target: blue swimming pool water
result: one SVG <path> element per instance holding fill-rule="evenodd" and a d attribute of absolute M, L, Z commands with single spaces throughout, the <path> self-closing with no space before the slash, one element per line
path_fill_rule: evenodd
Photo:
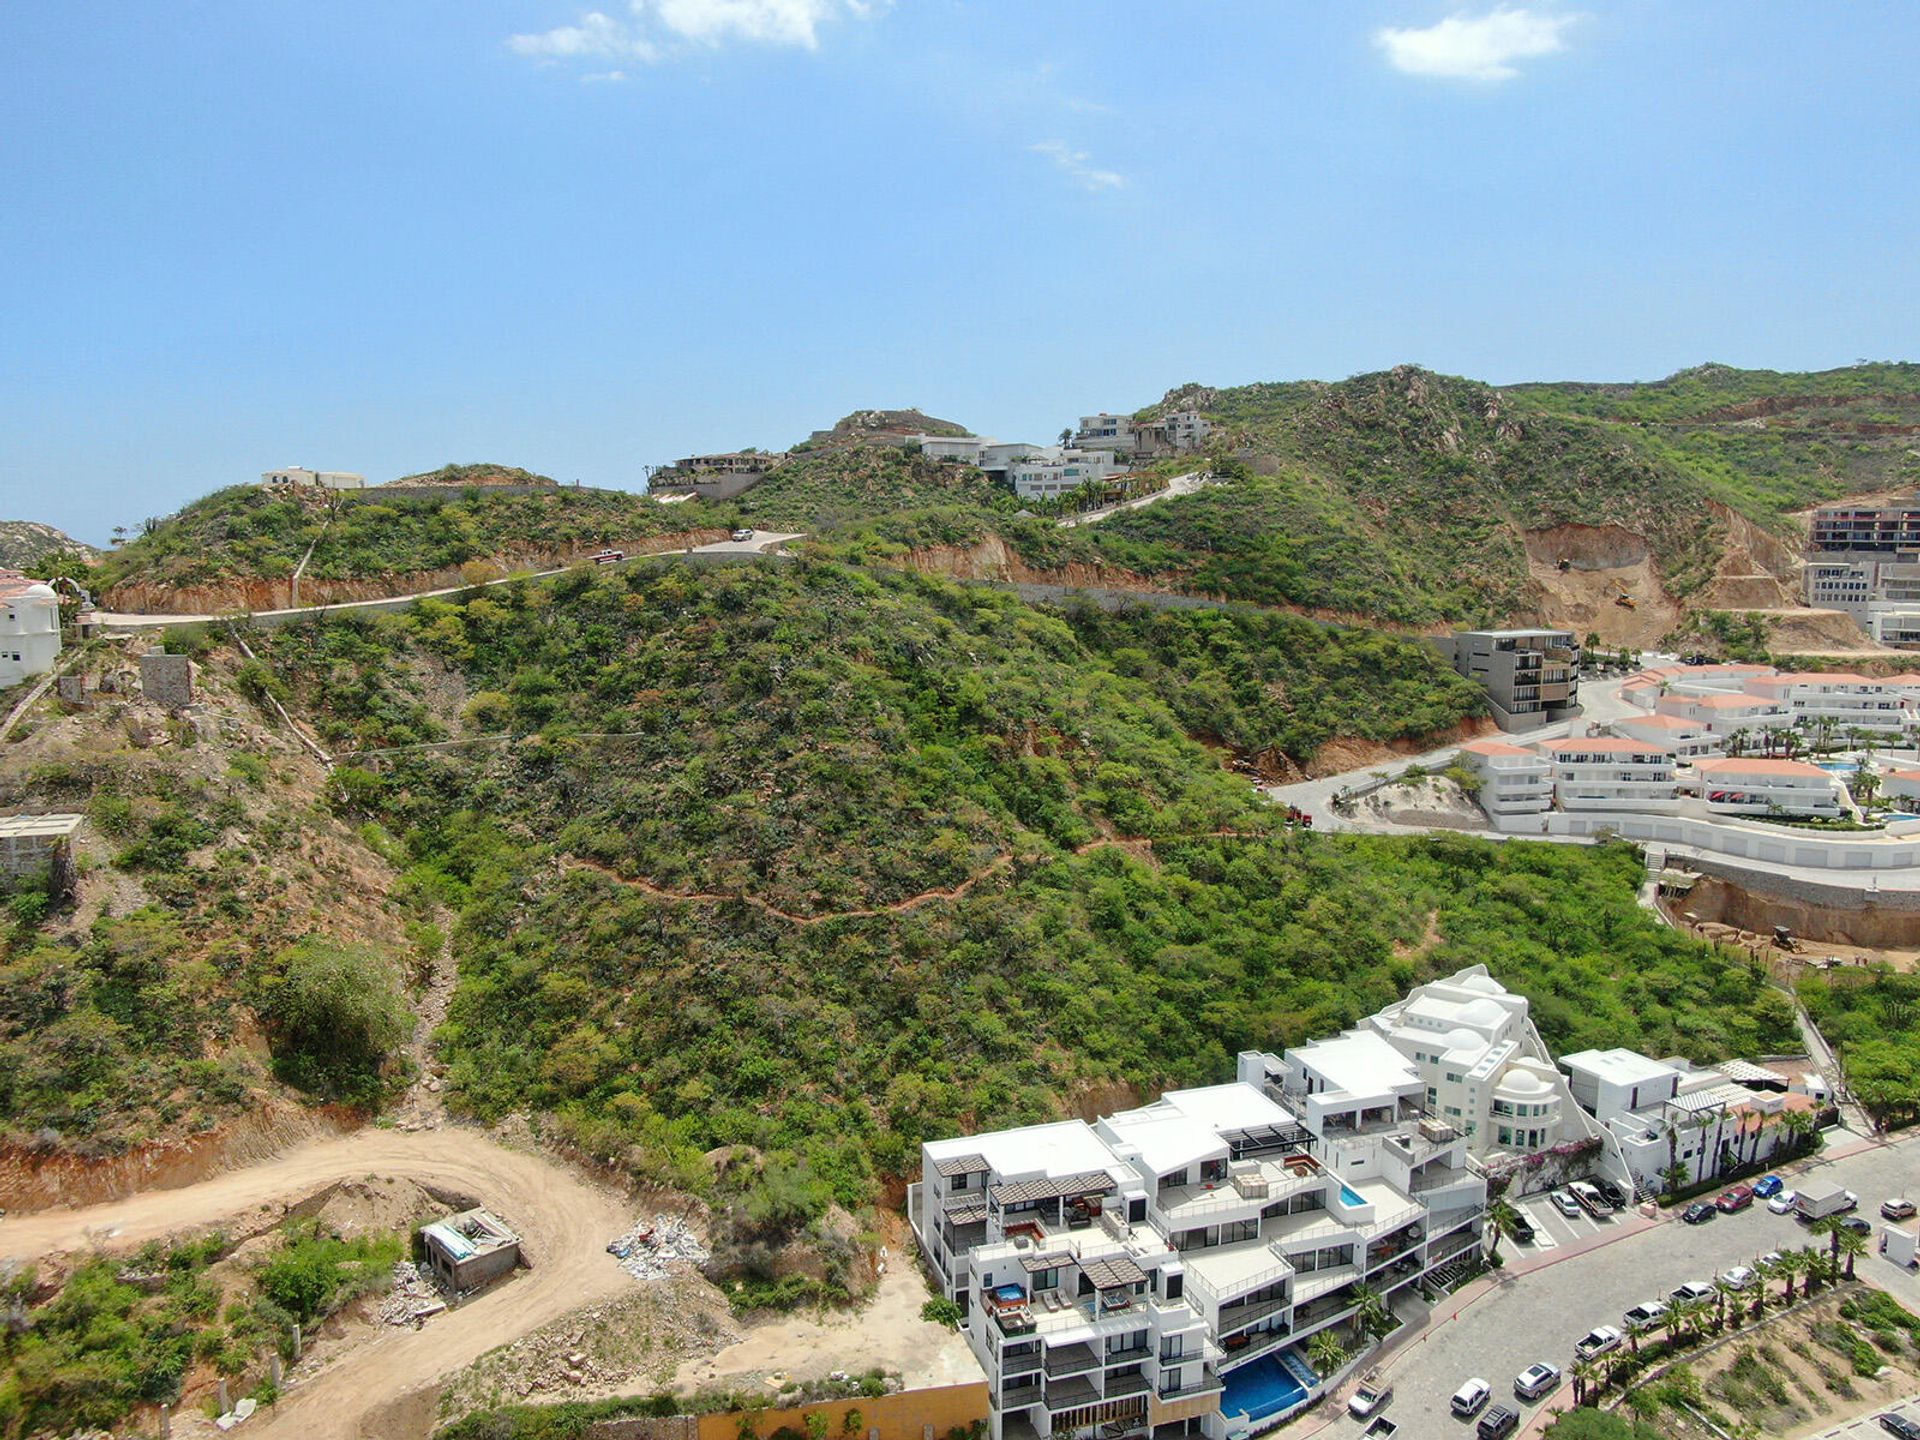
<path fill-rule="evenodd" d="M 1857 762 L 1846 762 L 1831 761 L 1827 762 L 1816 762 L 1819 768 L 1835 774 L 1856 774 L 1859 768 Z"/>
<path fill-rule="evenodd" d="M 1340 1187 L 1342 1202 L 1350 1206 L 1360 1206 L 1366 1203 L 1363 1197 L 1343 1182 Z"/>
<path fill-rule="evenodd" d="M 1016 1285 L 1003 1285 L 996 1288 L 994 1292 L 997 1299 L 1004 1302 L 1016 1302 L 1025 1298 L 1026 1293 L 1023 1287 Z"/>
<path fill-rule="evenodd" d="M 1284 1358 L 1293 1365 L 1286 1364 L 1280 1355 L 1271 1354 L 1225 1375 L 1221 1410 L 1227 1415 L 1243 1414 L 1255 1422 L 1295 1407 L 1305 1398 L 1315 1378 L 1310 1368 L 1291 1354 Z"/>

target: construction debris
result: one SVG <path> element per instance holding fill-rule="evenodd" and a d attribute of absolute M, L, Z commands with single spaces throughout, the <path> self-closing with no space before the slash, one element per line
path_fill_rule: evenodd
<path fill-rule="evenodd" d="M 392 1288 L 380 1305 L 379 1318 L 386 1324 L 419 1326 L 426 1319 L 445 1310 L 446 1303 L 437 1287 L 427 1266 L 401 1261 L 394 1265 Z"/>
<path fill-rule="evenodd" d="M 654 1280 L 666 1277 L 671 1261 L 682 1261 L 695 1265 L 705 1264 L 711 1254 L 681 1217 L 656 1216 L 650 1219 L 642 1218 L 627 1232 L 608 1244 L 607 1249 L 630 1275 L 639 1280 Z"/>

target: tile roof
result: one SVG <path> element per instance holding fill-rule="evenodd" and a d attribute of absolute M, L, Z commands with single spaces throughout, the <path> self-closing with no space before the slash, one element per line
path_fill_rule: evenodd
<path fill-rule="evenodd" d="M 1749 757 L 1723 757 L 1696 761 L 1694 769 L 1699 772 L 1710 774 L 1754 774 L 1834 779 L 1829 773 L 1816 766 L 1803 761 Z"/>
<path fill-rule="evenodd" d="M 1115 1188 L 1115 1182 L 1106 1171 L 1088 1171 L 1057 1178 L 1045 1178 L 1029 1181 L 1006 1183 L 990 1187 L 992 1198 L 1003 1207 L 1031 1203 L 1051 1199 L 1105 1193 Z"/>
<path fill-rule="evenodd" d="M 1584 739 L 1567 739 L 1551 742 L 1546 748 L 1556 753 L 1560 752 L 1619 754 L 1667 755 L 1662 746 L 1650 742 L 1617 737 L 1592 737 Z"/>
<path fill-rule="evenodd" d="M 990 1173 L 991 1167 L 983 1155 L 976 1153 L 972 1153 L 936 1161 L 935 1172 L 943 1178 L 952 1178 L 963 1175 Z"/>

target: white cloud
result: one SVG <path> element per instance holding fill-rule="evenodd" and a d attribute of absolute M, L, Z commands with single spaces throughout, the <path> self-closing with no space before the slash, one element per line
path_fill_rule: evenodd
<path fill-rule="evenodd" d="M 589 10 L 574 23 L 537 33 L 512 35 L 507 44 L 515 53 L 546 62 L 597 60 L 655 62 L 691 48 L 715 49 L 731 41 L 817 50 L 822 25 L 844 18 L 865 19 L 883 12 L 892 0 L 629 0 L 624 15 Z M 596 78 L 626 78 L 612 70 Z"/>
<path fill-rule="evenodd" d="M 1514 78 L 1519 72 L 1513 62 L 1552 54 L 1565 48 L 1564 33 L 1577 17 L 1570 15 L 1547 15 L 1519 8 L 1500 8 L 1478 17 L 1453 16 L 1422 28 L 1382 28 L 1372 37 L 1395 69 L 1414 75 L 1496 82 Z"/>
<path fill-rule="evenodd" d="M 1118 172 L 1094 166 L 1088 152 L 1073 149 L 1063 140 L 1051 139 L 1036 143 L 1029 148 L 1034 152 L 1049 159 L 1078 185 L 1090 192 L 1122 188 L 1128 183 L 1126 177 Z"/>
<path fill-rule="evenodd" d="M 618 84 L 623 83 L 629 78 L 624 70 L 617 69 L 601 72 L 591 72 L 581 76 L 581 83 L 589 85 L 594 84 Z"/>

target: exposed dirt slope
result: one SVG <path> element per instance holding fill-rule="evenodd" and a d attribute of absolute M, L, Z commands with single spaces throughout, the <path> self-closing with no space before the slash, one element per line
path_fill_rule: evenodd
<path fill-rule="evenodd" d="M 1529 531 L 1524 537 L 1533 611 L 1521 619 L 1566 627 L 1583 637 L 1594 632 L 1607 644 L 1651 645 L 1673 629 L 1683 610 L 1667 593 L 1644 537 L 1621 527 L 1574 524 Z"/>

